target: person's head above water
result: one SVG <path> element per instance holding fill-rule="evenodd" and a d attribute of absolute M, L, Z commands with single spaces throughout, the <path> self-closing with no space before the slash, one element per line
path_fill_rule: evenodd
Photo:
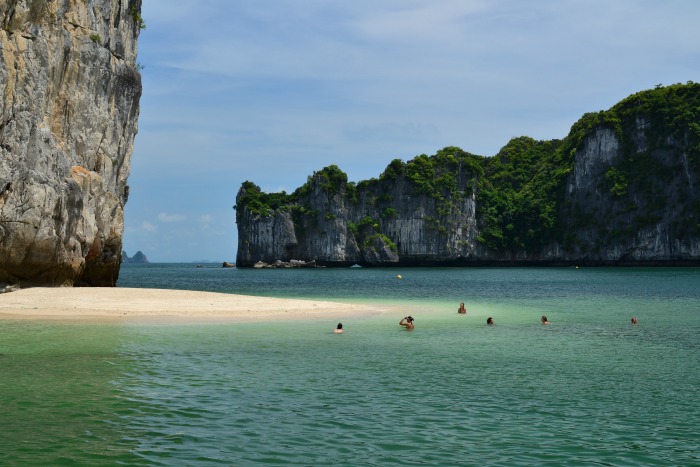
<path fill-rule="evenodd" d="M 492 317 L 488 317 L 490 318 L 487 318 L 487 324 L 489 325 L 493 325 L 494 323 L 494 321 Z"/>
<path fill-rule="evenodd" d="M 404 316 L 399 323 L 399 325 L 400 325 L 406 328 L 404 329 L 410 330 L 414 329 L 414 322 L 413 324 L 414 318 L 411 316 Z"/>
<path fill-rule="evenodd" d="M 338 323 L 336 329 L 342 329 L 343 327 L 342 323 Z"/>

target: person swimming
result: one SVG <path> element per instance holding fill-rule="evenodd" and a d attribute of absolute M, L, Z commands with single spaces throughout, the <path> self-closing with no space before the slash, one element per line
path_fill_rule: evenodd
<path fill-rule="evenodd" d="M 492 317 L 488 317 L 487 320 L 487 325 L 493 325 L 494 323 L 494 321 Z"/>
<path fill-rule="evenodd" d="M 550 324 L 546 316 L 542 315 L 544 316 L 541 316 L 541 321 L 543 325 L 545 325 Z"/>
<path fill-rule="evenodd" d="M 402 319 L 399 323 L 400 325 L 405 327 L 407 331 L 408 330 L 413 330 L 414 328 L 414 322 L 413 324 L 414 319 L 410 316 L 409 316 L 402 318 Z"/>
<path fill-rule="evenodd" d="M 338 323 L 336 328 L 332 331 L 335 333 L 343 333 L 343 327 L 342 323 Z"/>
<path fill-rule="evenodd" d="M 632 317 L 631 320 L 631 324 L 633 325 L 637 325 L 638 323 L 637 317 Z"/>
<path fill-rule="evenodd" d="M 466 314 L 467 312 L 465 306 L 466 305 L 462 302 L 459 307 L 457 313 L 460 314 Z"/>

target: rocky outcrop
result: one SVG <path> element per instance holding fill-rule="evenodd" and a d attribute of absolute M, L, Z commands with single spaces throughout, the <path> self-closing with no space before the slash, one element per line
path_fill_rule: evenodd
<path fill-rule="evenodd" d="M 145 254 L 140 251 L 136 252 L 133 257 L 129 257 L 125 250 L 122 253 L 122 263 L 127 264 L 148 264 L 149 262 Z"/>
<path fill-rule="evenodd" d="M 336 190 L 329 190 L 327 180 L 338 175 L 338 169 L 332 166 L 312 176 L 296 204 L 280 208 L 266 216 L 250 210 L 245 201 L 246 195 L 259 189 L 252 184 L 244 185 L 237 196 L 237 220 L 239 232 L 237 266 L 251 266 L 257 262 L 274 263 L 278 260 L 288 262 L 295 258 L 332 266 L 351 266 L 355 264 L 373 266 L 403 264 L 426 265 L 457 262 L 476 257 L 483 249 L 476 241 L 475 197 L 472 186 L 473 181 L 467 167 L 458 167 L 455 173 L 460 189 L 453 192 L 449 201 L 419 192 L 405 173 L 397 173 L 356 186 L 348 185 L 346 177 L 339 182 Z"/>
<path fill-rule="evenodd" d="M 141 91 L 141 78 L 136 60 L 138 35 L 143 24 L 140 14 L 141 0 L 4 0 L 0 5 L 0 281 L 33 285 L 84 285 L 115 286 L 118 277 L 124 224 L 124 206 L 128 197 L 127 181 L 137 124 Z"/>
<path fill-rule="evenodd" d="M 700 261 L 700 192 L 697 187 L 700 180 L 700 159 L 696 151 L 686 142 L 699 140 L 686 128 L 678 139 L 671 131 L 662 131 L 654 137 L 661 143 L 650 148 L 646 135 L 654 126 L 646 119 L 639 115 L 631 133 L 620 139 L 610 128 L 598 127 L 585 141 L 582 150 L 577 153 L 572 174 L 566 182 L 566 204 L 562 206 L 564 225 L 574 241 L 569 242 L 567 256 L 582 262 L 598 262 L 693 264 Z"/>
<path fill-rule="evenodd" d="M 334 165 L 313 174 L 305 185 L 292 193 L 265 194 L 252 182 L 244 182 L 235 201 L 239 241 L 237 263 L 239 267 L 297 259 L 328 266 L 445 265 L 552 265 L 575 264 L 606 265 L 700 265 L 700 84 L 689 83 L 637 93 L 607 111 L 585 115 L 562 141 L 537 142 L 526 137 L 515 138 L 494 157 L 475 156 L 456 148 L 446 148 L 431 157 L 420 155 L 407 163 L 395 159 L 379 178 L 354 184 Z"/>

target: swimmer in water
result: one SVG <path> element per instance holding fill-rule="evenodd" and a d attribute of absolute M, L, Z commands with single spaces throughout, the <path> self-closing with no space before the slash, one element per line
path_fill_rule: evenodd
<path fill-rule="evenodd" d="M 550 324 L 546 316 L 543 315 L 541 318 L 541 321 L 543 325 L 545 325 Z"/>
<path fill-rule="evenodd" d="M 487 325 L 493 325 L 494 323 L 494 321 L 492 317 L 488 317 L 490 318 L 487 318 Z"/>
<path fill-rule="evenodd" d="M 464 303 L 462 302 L 459 307 L 457 313 L 460 314 L 466 314 L 467 312 Z"/>
<path fill-rule="evenodd" d="M 414 319 L 410 316 L 409 316 L 402 318 L 402 319 L 399 324 L 405 327 L 407 331 L 408 330 L 413 330 L 414 328 L 414 322 L 413 324 Z"/>
<path fill-rule="evenodd" d="M 637 317 L 632 317 L 631 320 L 631 324 L 633 325 L 637 325 L 638 323 Z"/>
<path fill-rule="evenodd" d="M 342 323 L 338 323 L 337 327 L 332 331 L 335 333 L 343 333 L 343 327 Z"/>

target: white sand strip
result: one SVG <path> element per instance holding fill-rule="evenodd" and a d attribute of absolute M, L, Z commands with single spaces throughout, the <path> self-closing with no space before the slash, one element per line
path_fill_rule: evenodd
<path fill-rule="evenodd" d="M 198 291 L 126 288 L 68 288 L 28 288 L 0 295 L 0 319 L 54 319 L 65 320 L 88 319 L 113 320 L 147 320 L 159 322 L 180 321 L 262 321 L 282 319 L 298 319 L 337 318 L 378 314 L 383 310 L 363 305 L 310 300 L 270 298 Z"/>

